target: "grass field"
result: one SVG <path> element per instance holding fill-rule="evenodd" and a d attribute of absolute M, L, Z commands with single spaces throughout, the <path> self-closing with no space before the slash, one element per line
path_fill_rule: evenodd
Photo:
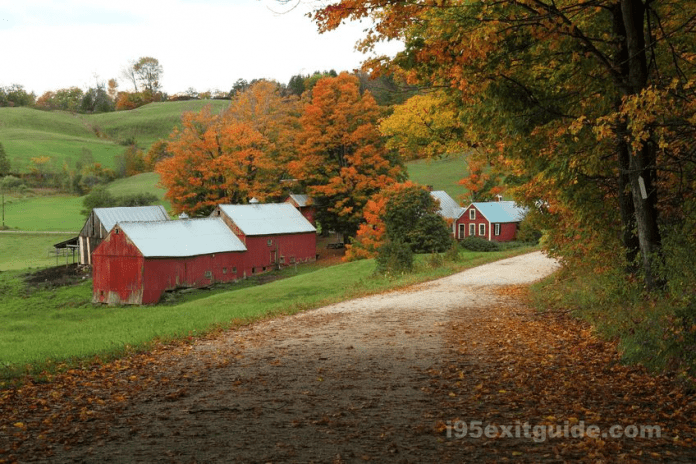
<path fill-rule="evenodd" d="M 53 245 L 73 237 L 78 234 L 50 234 L 8 233 L 0 232 L 0 272 L 11 270 L 16 270 L 34 268 L 40 268 L 62 264 L 66 262 L 66 257 L 60 257 L 50 254 L 53 249 Z"/>
<path fill-rule="evenodd" d="M 6 195 L 5 214 L 5 225 L 12 229 L 27 231 L 63 231 L 68 232 L 72 231 L 79 232 L 84 223 L 84 218 L 80 213 L 82 206 L 82 198 L 67 195 L 33 196 L 21 198 L 13 198 Z"/>
<path fill-rule="evenodd" d="M 207 101 L 196 101 L 153 103 L 134 110 L 91 115 L 75 114 L 55 111 L 49 112 L 22 107 L 16 108 L 0 108 L 0 139 L 15 172 L 28 172 L 32 157 L 47 156 L 51 159 L 49 169 L 60 170 L 65 161 L 72 167 L 79 160 L 84 148 L 90 150 L 95 161 L 101 163 L 106 167 L 113 168 L 115 156 L 124 152 L 125 147 L 120 143 L 128 139 L 135 139 L 139 146 L 145 150 L 156 140 L 167 137 L 178 123 L 184 111 L 198 111 L 204 106 L 210 103 L 214 111 L 219 111 L 229 105 L 228 101 L 213 100 Z"/>
<path fill-rule="evenodd" d="M 374 275 L 374 260 L 365 260 L 328 267 L 295 276 L 293 268 L 283 271 L 287 278 L 259 286 L 240 285 L 238 290 L 227 291 L 207 297 L 205 291 L 196 292 L 199 298 L 185 303 L 166 305 L 111 307 L 91 304 L 91 281 L 87 280 L 75 286 L 46 289 L 27 286 L 20 277 L 20 272 L 0 272 L 0 291 L 4 296 L 0 311 L 0 374 L 10 378 L 31 365 L 38 370 L 51 363 L 84 359 L 97 355 L 109 357 L 119 355 L 124 349 L 144 347 L 153 340 L 164 340 L 192 335 L 199 335 L 217 328 L 279 314 L 287 314 L 362 295 L 379 292 L 450 274 L 458 270 L 527 251 L 519 249 L 513 251 L 492 253 L 461 252 L 459 262 L 429 267 L 426 256 L 419 256 L 418 272 L 392 279 Z"/>
<path fill-rule="evenodd" d="M 434 190 L 444 190 L 454 199 L 462 204 L 462 198 L 467 194 L 467 190 L 462 186 L 458 184 L 459 180 L 467 175 L 467 167 L 462 157 L 453 157 L 439 160 L 424 160 L 409 162 L 407 166 L 409 178 L 413 181 L 423 185 L 431 185 Z"/>

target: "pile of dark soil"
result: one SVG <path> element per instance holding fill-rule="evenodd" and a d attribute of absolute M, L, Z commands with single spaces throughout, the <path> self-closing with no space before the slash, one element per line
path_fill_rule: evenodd
<path fill-rule="evenodd" d="M 90 277 L 90 268 L 76 264 L 69 264 L 43 269 L 39 271 L 25 275 L 24 280 L 26 284 L 34 287 L 51 288 L 77 284 Z"/>

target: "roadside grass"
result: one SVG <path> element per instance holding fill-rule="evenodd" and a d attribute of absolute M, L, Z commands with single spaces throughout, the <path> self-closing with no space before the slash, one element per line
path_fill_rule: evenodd
<path fill-rule="evenodd" d="M 96 355 L 102 360 L 115 358 L 131 352 L 145 350 L 153 344 L 202 336 L 212 332 L 270 317 L 293 313 L 361 296 L 389 291 L 445 276 L 461 270 L 503 258 L 530 252 L 533 248 L 519 248 L 514 250 L 490 253 L 461 251 L 456 261 L 444 261 L 441 257 L 419 256 L 415 273 L 388 277 L 376 275 L 374 260 L 364 260 L 322 268 L 303 267 L 289 268 L 279 272 L 279 279 L 263 285 L 255 285 L 255 281 L 244 281 L 236 286 L 208 291 L 193 291 L 175 303 L 144 306 L 105 306 L 91 304 L 91 280 L 75 286 L 43 289 L 28 287 L 17 272 L 0 272 L 0 291 L 5 295 L 0 310 L 0 380 L 0 386 L 25 374 L 37 374 L 91 361 Z"/>
<path fill-rule="evenodd" d="M 73 237 L 77 234 L 38 234 L 16 233 L 0 233 L 0 271 L 17 270 L 36 268 L 41 268 L 65 264 L 66 260 L 66 256 L 60 256 L 50 255 L 49 252 L 53 250 L 53 245 Z M 6 296 L 3 293 L 3 298 L 0 306 L 4 304 Z M 72 261 L 72 255 L 70 255 L 70 261 Z"/>

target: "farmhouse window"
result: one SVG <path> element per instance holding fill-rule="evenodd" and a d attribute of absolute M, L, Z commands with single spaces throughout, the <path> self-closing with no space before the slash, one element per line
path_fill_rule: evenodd
<path fill-rule="evenodd" d="M 290 257 L 289 260 L 290 263 L 295 263 L 295 257 Z"/>
<path fill-rule="evenodd" d="M 469 211 L 469 219 L 471 220 L 475 220 L 476 218 L 476 210 L 473 208 L 472 207 Z"/>
<path fill-rule="evenodd" d="M 458 231 L 458 238 L 461 239 L 465 237 L 465 224 L 459 224 Z"/>
<path fill-rule="evenodd" d="M 281 263 L 285 263 L 285 258 L 284 256 L 280 256 L 279 262 Z"/>
<path fill-rule="evenodd" d="M 498 236 L 500 235 L 501 225 L 499 223 L 495 223 L 497 224 L 494 224 L 494 235 Z"/>
<path fill-rule="evenodd" d="M 212 279 L 212 272 L 210 271 L 206 271 L 205 273 L 205 277 L 209 279 Z"/>
<path fill-rule="evenodd" d="M 469 223 L 469 236 L 475 236 L 475 224 L 471 223 L 470 225 Z"/>
<path fill-rule="evenodd" d="M 224 266 L 222 270 L 223 274 L 227 274 L 227 268 L 225 267 Z"/>
<path fill-rule="evenodd" d="M 237 268 L 235 267 L 234 268 L 233 266 L 232 271 L 235 275 L 237 272 Z"/>
<path fill-rule="evenodd" d="M 273 240 L 272 239 L 268 239 L 267 241 L 267 245 L 270 246 L 274 245 L 273 244 Z"/>
<path fill-rule="evenodd" d="M 486 227 L 485 223 L 481 223 L 480 225 L 479 223 L 479 235 L 481 236 L 485 236 L 486 232 Z"/>

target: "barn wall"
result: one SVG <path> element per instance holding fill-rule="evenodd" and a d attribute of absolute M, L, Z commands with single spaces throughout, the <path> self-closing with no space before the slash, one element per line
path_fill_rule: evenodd
<path fill-rule="evenodd" d="M 125 303 L 134 304 L 140 304 L 143 296 L 143 264 L 144 260 L 138 249 L 122 234 L 110 234 L 92 254 L 93 268 L 93 302 L 115 304 Z"/>
<path fill-rule="evenodd" d="M 144 290 L 142 304 L 157 303 L 165 291 L 175 289 L 179 287 L 204 287 L 216 282 L 229 282 L 241 279 L 244 274 L 245 252 L 228 252 L 185 258 L 146 258 L 144 268 Z"/>
<path fill-rule="evenodd" d="M 516 236 L 517 228 L 518 224 L 516 223 L 502 223 L 501 226 L 500 236 L 492 236 L 493 240 L 501 241 L 502 242 L 515 240 Z"/>
<path fill-rule="evenodd" d="M 247 256 L 246 264 L 247 276 L 273 269 L 278 264 L 285 266 L 303 262 L 316 260 L 316 232 L 295 234 L 251 236 L 246 236 Z"/>

